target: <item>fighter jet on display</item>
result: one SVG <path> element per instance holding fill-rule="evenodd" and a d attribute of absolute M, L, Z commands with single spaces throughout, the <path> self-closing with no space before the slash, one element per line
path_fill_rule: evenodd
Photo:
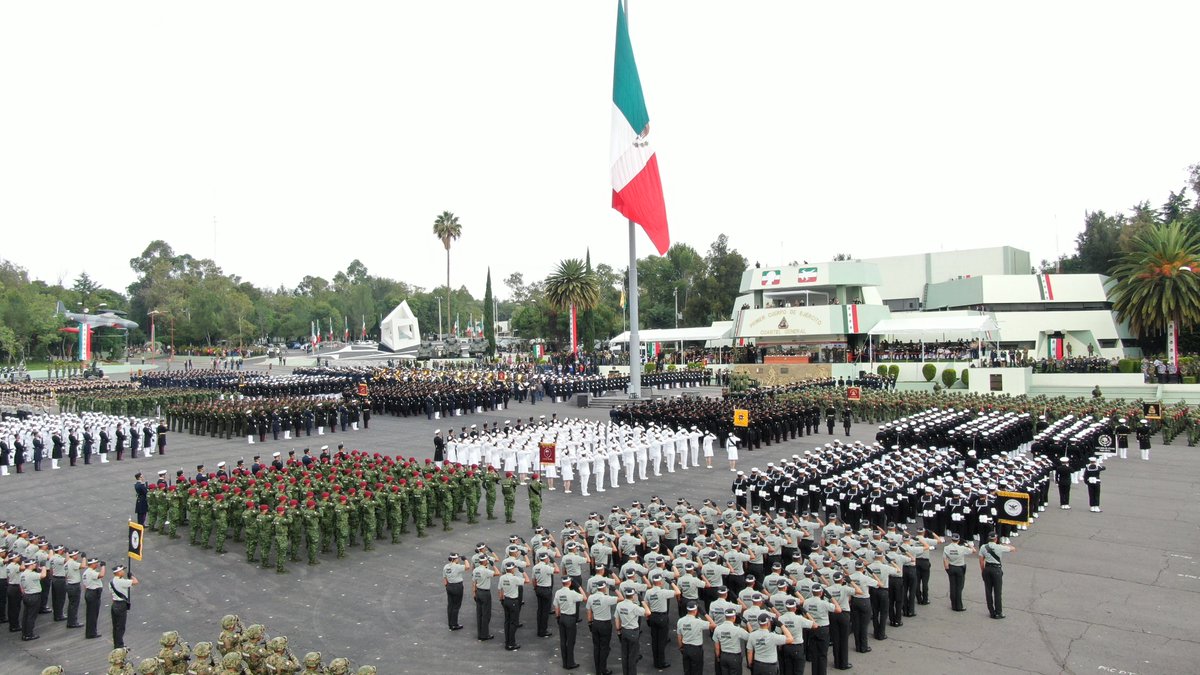
<path fill-rule="evenodd" d="M 134 329 L 138 327 L 137 323 L 120 316 L 116 310 L 105 310 L 95 314 L 84 312 L 69 312 L 60 300 L 56 307 L 55 316 L 63 316 L 67 320 L 77 323 L 78 327 L 70 327 L 59 329 L 64 332 L 79 333 L 79 360 L 85 362 L 91 359 L 91 333 L 97 328 L 105 327 L 126 330 Z"/>

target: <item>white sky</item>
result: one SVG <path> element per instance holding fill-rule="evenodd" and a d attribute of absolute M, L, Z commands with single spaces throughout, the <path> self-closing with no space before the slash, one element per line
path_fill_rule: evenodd
<path fill-rule="evenodd" d="M 540 279 L 563 257 L 591 257 L 619 268 L 627 263 L 626 223 L 611 208 L 608 160 L 615 1 L 567 0 L 394 2 L 5 2 L 0 10 L 0 254 L 48 281 L 71 280 L 83 269 L 105 286 L 122 288 L 134 279 L 127 262 L 156 237 L 262 286 L 294 285 L 307 273 L 330 277 L 357 257 L 373 272 L 431 288 L 444 280 L 445 256 L 430 227 L 442 209 L 458 213 L 465 231 L 452 250 L 453 282 L 481 296 L 487 264 L 497 283 L 513 270 Z M 1200 158 L 1195 48 L 1200 2 L 824 3 L 786 1 L 631 0 L 631 30 L 663 178 L 673 239 L 703 250 L 722 231 L 752 261 L 825 260 L 844 250 L 860 257 L 1007 244 L 1032 251 L 1034 261 L 1071 251 L 1086 209 L 1121 210 L 1147 198 L 1157 207 Z M 639 254 L 653 250 L 639 233 Z"/>

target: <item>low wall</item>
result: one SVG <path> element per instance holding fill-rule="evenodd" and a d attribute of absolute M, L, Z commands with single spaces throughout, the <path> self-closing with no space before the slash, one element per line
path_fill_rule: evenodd
<path fill-rule="evenodd" d="M 1016 396 L 1028 394 L 1031 388 L 1031 368 L 971 368 L 970 370 L 968 390 L 972 393 L 982 394 L 991 393 L 1001 393 Z M 993 376 L 996 376 L 1001 389 L 997 390 L 992 389 Z"/>
<path fill-rule="evenodd" d="M 806 380 L 831 377 L 833 364 L 808 364 L 735 364 L 732 369 L 733 374 L 745 374 L 757 380 L 763 386 L 775 386 L 795 383 Z"/>

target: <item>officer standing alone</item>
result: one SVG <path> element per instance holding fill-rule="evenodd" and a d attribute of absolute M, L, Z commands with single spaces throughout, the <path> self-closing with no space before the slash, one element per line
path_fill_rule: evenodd
<path fill-rule="evenodd" d="M 448 558 L 448 562 L 443 566 L 443 584 L 446 590 L 448 603 L 447 608 L 448 626 L 450 631 L 456 631 L 463 628 L 458 619 L 463 597 L 463 574 L 471 568 L 469 562 L 462 562 L 457 553 L 451 553 Z"/>
<path fill-rule="evenodd" d="M 1005 619 L 1002 609 L 1002 586 L 1003 574 L 1001 557 L 1004 553 L 1016 552 L 1015 546 L 998 544 L 998 535 L 994 531 L 989 534 L 987 543 L 982 545 L 979 552 L 980 556 L 980 561 L 986 600 L 990 614 L 993 619 Z"/>
<path fill-rule="evenodd" d="M 110 610 L 114 648 L 124 648 L 124 634 L 126 629 L 127 615 L 131 607 L 130 596 L 131 587 L 139 583 L 136 578 L 128 574 L 125 566 L 118 566 L 113 571 L 114 577 L 110 582 L 111 603 Z"/>

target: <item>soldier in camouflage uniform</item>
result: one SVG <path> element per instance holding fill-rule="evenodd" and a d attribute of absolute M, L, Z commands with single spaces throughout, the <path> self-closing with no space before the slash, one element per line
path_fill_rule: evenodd
<path fill-rule="evenodd" d="M 403 519 L 403 504 L 408 500 L 401 494 L 401 485 L 392 485 L 390 491 L 384 495 L 386 501 L 387 517 L 387 524 L 390 531 L 393 545 L 401 543 L 400 536 L 402 528 L 407 526 Z"/>
<path fill-rule="evenodd" d="M 220 675 L 248 675 L 250 672 L 240 652 L 230 652 L 222 658 L 221 666 Z"/>
<path fill-rule="evenodd" d="M 190 658 L 190 653 L 186 644 L 181 644 L 178 632 L 170 631 L 162 634 L 160 641 L 161 648 L 158 654 L 157 659 L 165 675 L 183 675 L 187 670 L 187 665 Z"/>
<path fill-rule="evenodd" d="M 323 675 L 327 672 L 322 662 L 321 653 L 313 651 L 306 654 L 303 661 L 304 665 L 303 675 Z"/>
<path fill-rule="evenodd" d="M 137 669 L 137 673 L 140 675 L 164 675 L 164 672 L 158 659 L 152 658 L 142 659 Z"/>
<path fill-rule="evenodd" d="M 198 526 L 192 529 L 200 529 L 200 538 L 201 548 L 206 549 L 211 548 L 210 544 L 213 525 L 213 501 L 207 492 L 201 492 L 198 504 Z"/>
<path fill-rule="evenodd" d="M 317 509 L 317 503 L 310 498 L 306 503 L 306 509 L 299 514 L 298 521 L 302 520 L 305 533 L 309 565 L 315 565 L 319 564 L 317 556 L 321 536 L 320 515 Z"/>
<path fill-rule="evenodd" d="M 194 660 L 187 672 L 190 675 L 216 675 L 217 671 L 212 656 L 213 645 L 209 642 L 199 642 L 193 649 Z"/>
<path fill-rule="evenodd" d="M 480 478 L 476 471 L 468 470 L 464 477 L 463 493 L 465 498 L 465 505 L 467 517 L 467 524 L 473 524 L 478 523 L 479 507 L 479 502 L 481 494 L 481 487 Z"/>
<path fill-rule="evenodd" d="M 327 553 L 331 551 L 334 539 L 335 525 L 336 520 L 335 515 L 335 504 L 331 500 L 330 495 L 327 491 L 323 496 L 319 505 L 320 521 L 320 534 L 321 552 Z"/>
<path fill-rule="evenodd" d="M 242 627 L 238 616 L 230 614 L 224 616 L 221 620 L 221 626 L 222 630 L 218 639 L 217 648 L 221 655 L 237 651 L 241 642 Z"/>
<path fill-rule="evenodd" d="M 259 673 L 264 671 L 264 662 L 266 654 L 263 644 L 265 629 L 261 624 L 254 624 L 247 627 L 242 634 L 241 644 L 239 645 L 240 659 L 252 673 Z M 224 662 L 230 661 L 227 653 Z"/>
<path fill-rule="evenodd" d="M 269 653 L 264 663 L 268 673 L 284 675 L 289 675 L 299 672 L 301 668 L 300 662 L 287 651 L 287 637 L 279 636 L 268 641 L 267 648 Z"/>
<path fill-rule="evenodd" d="M 350 664 L 349 660 L 343 657 L 338 657 L 331 661 L 327 670 L 328 675 L 349 675 L 350 668 Z"/>
<path fill-rule="evenodd" d="M 494 513 L 497 493 L 497 485 L 500 481 L 500 475 L 494 467 L 489 466 L 482 477 L 483 486 L 486 498 L 485 503 L 486 511 L 488 520 L 493 520 L 497 518 Z"/>
<path fill-rule="evenodd" d="M 257 519 L 258 525 L 258 539 L 261 558 L 261 568 L 266 569 L 270 567 L 270 557 L 272 549 L 272 545 L 275 541 L 274 532 L 274 517 L 270 512 L 268 505 L 264 504 L 260 506 L 260 512 Z M 276 552 L 278 558 L 280 555 L 280 551 L 277 547 Z"/>
<path fill-rule="evenodd" d="M 171 486 L 168 491 L 168 516 L 166 525 L 170 539 L 178 539 L 179 537 L 177 530 L 182 519 L 183 509 L 183 503 L 186 498 L 185 494 L 178 490 L 176 486 Z"/>
<path fill-rule="evenodd" d="M 505 516 L 505 523 L 515 523 L 513 515 L 515 506 L 516 492 L 518 482 L 511 472 L 506 472 L 505 477 L 501 484 L 501 488 L 504 500 Z"/>
<path fill-rule="evenodd" d="M 229 525 L 229 513 L 232 505 L 224 499 L 225 495 L 219 492 L 211 505 L 212 519 L 213 526 L 215 529 L 215 552 L 222 555 L 225 551 L 224 546 L 228 531 Z"/>
<path fill-rule="evenodd" d="M 106 671 L 106 675 L 133 675 L 134 671 L 132 664 L 127 663 L 128 655 L 128 650 L 125 648 L 116 648 L 111 651 L 108 657 L 108 661 L 109 665 Z"/>
<path fill-rule="evenodd" d="M 276 548 L 276 574 L 286 574 L 285 561 L 288 555 L 290 528 L 293 519 L 287 515 L 287 509 L 283 505 L 276 508 L 277 514 L 274 521 L 274 536 Z"/>
<path fill-rule="evenodd" d="M 257 521 L 258 509 L 256 503 L 251 500 L 247 500 L 245 509 L 242 513 L 242 518 L 246 528 L 246 536 L 247 562 L 251 564 L 255 563 L 257 558 L 258 526 Z"/>
<path fill-rule="evenodd" d="M 301 512 L 298 508 L 299 504 L 298 501 L 293 499 L 289 503 L 287 511 L 289 522 L 289 559 L 293 562 L 300 562 L 301 543 L 304 531 L 304 520 Z"/>
<path fill-rule="evenodd" d="M 455 489 L 451 482 L 449 476 L 443 475 L 439 488 L 440 509 L 441 517 L 443 524 L 443 531 L 452 531 L 453 529 L 450 525 L 450 521 L 454 515 L 454 503 L 455 499 L 454 495 Z"/>
<path fill-rule="evenodd" d="M 368 491 L 363 494 L 361 502 L 361 519 L 364 550 L 369 551 L 374 549 L 374 541 L 376 537 L 376 503 L 371 492 Z"/>
<path fill-rule="evenodd" d="M 347 544 L 350 533 L 350 513 L 351 509 L 347 495 L 342 495 L 334 508 L 335 522 L 335 539 L 337 554 L 337 558 L 344 558 Z"/>
<path fill-rule="evenodd" d="M 423 482 L 418 480 L 410 492 L 411 510 L 419 539 L 425 537 L 425 531 L 427 520 L 427 508 L 426 489 Z"/>
<path fill-rule="evenodd" d="M 540 515 L 542 508 L 542 483 L 540 482 L 538 473 L 533 473 L 527 486 L 529 502 L 530 515 L 533 529 L 539 528 Z"/>

